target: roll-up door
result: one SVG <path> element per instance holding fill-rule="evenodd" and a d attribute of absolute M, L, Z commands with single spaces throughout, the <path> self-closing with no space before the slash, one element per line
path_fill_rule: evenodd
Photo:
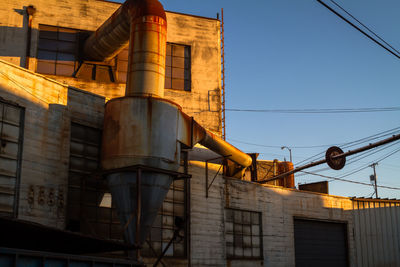
<path fill-rule="evenodd" d="M 305 266 L 310 267 L 335 267 L 348 266 L 347 239 L 347 226 L 345 223 L 327 222 L 323 221 L 299 219 L 295 218 L 294 221 L 295 256 L 296 267 L 301 267 Z"/>

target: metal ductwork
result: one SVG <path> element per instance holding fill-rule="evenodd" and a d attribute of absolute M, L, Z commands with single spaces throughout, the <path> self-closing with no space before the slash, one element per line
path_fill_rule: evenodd
<path fill-rule="evenodd" d="M 103 169 L 107 174 L 107 179 L 113 199 L 116 204 L 120 220 L 125 228 L 125 237 L 128 242 L 142 244 L 145 240 L 153 222 L 173 180 L 173 176 L 167 172 L 177 172 L 180 166 L 181 145 L 192 148 L 197 142 L 234 162 L 244 169 L 250 165 L 252 161 L 251 157 L 210 132 L 196 122 L 182 111 L 179 105 L 163 98 L 164 94 L 165 64 L 167 28 L 166 16 L 162 5 L 156 0 L 127 0 L 100 28 L 87 39 L 84 51 L 88 59 L 102 61 L 114 57 L 126 44 L 130 37 L 128 74 L 125 97 L 112 99 L 106 103 L 104 121 L 101 164 Z M 135 219 L 139 220 L 137 209 L 138 191 L 136 185 L 139 181 L 141 209 L 140 226 L 140 234 L 136 230 Z M 151 170 L 141 173 L 141 179 L 137 178 L 139 172 L 126 170 L 133 166 L 146 166 Z"/>

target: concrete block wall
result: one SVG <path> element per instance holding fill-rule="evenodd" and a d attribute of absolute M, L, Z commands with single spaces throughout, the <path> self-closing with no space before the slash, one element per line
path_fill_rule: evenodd
<path fill-rule="evenodd" d="M 101 129 L 103 122 L 104 105 L 105 101 L 104 97 L 99 96 L 67 86 L 55 81 L 4 61 L 0 60 L 0 94 L 3 99 L 19 105 L 25 109 L 24 133 L 20 183 L 18 218 L 64 229 L 65 225 L 65 214 L 68 178 L 70 140 L 70 126 L 72 121 Z M 28 199 L 33 196 L 33 202 Z"/>
<path fill-rule="evenodd" d="M 264 186 L 250 182 L 231 178 L 224 178 L 219 174 L 210 189 L 208 198 L 205 197 L 205 179 L 204 162 L 197 162 L 191 161 L 189 172 L 193 175 L 191 181 L 191 219 L 191 260 L 192 266 L 265 266 L 272 267 L 279 266 L 295 266 L 294 235 L 294 217 L 313 219 L 327 221 L 347 222 L 349 257 L 350 266 L 356 266 L 355 261 L 353 231 L 354 225 L 352 207 L 352 201 L 348 198 L 305 192 L 268 185 Z M 226 207 L 261 212 L 262 216 L 262 226 L 263 260 L 227 260 L 225 246 L 224 210 Z M 220 166 L 211 164 L 209 172 L 209 183 Z"/>
<path fill-rule="evenodd" d="M 218 134 L 222 132 L 221 119 L 221 98 L 220 94 L 221 82 L 220 53 L 220 25 L 219 20 L 175 13 L 167 12 L 168 29 L 167 36 L 167 42 L 190 45 L 191 49 L 191 79 L 192 87 L 190 92 L 166 89 L 165 97 L 180 104 L 185 112 L 196 119 L 200 123 L 210 130 Z M 29 5 L 34 5 L 37 11 L 32 20 L 31 57 L 29 67 L 31 71 L 36 71 L 36 54 L 39 34 L 38 29 L 40 24 L 64 27 L 91 31 L 95 31 L 121 4 L 98 0 L 35 0 L 28 2 L 21 0 L 14 0 L 3 3 L 0 12 L 0 58 L 21 66 L 25 66 L 27 19 L 25 8 Z M 125 95 L 125 84 L 96 82 L 61 76 L 48 76 L 54 79 L 71 86 L 103 96 L 108 99 Z M 165 9 L 169 8 L 166 3 Z"/>

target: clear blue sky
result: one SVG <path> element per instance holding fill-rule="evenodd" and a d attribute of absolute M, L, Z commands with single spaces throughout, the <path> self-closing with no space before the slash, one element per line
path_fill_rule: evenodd
<path fill-rule="evenodd" d="M 383 107 L 400 106 L 400 60 L 375 44 L 320 4 L 315 0 L 218 1 L 214 0 L 193 1 L 161 0 L 166 10 L 216 18 L 216 14 L 223 6 L 225 23 L 226 97 L 227 108 L 252 109 L 291 109 Z M 400 112 L 328 114 L 294 114 L 227 112 L 227 137 L 230 142 L 246 152 L 260 152 L 262 159 L 289 159 L 288 150 L 282 151 L 279 147 L 283 145 L 292 147 L 293 159 L 295 163 L 326 150 L 330 144 L 342 144 L 400 126 Z M 377 33 L 393 46 L 400 50 L 400 2 L 395 0 L 378 1 L 374 0 L 336 0 L 340 5 Z M 400 152 L 380 162 L 377 168 L 378 184 L 400 187 Z M 399 143 L 349 165 L 340 171 L 317 171 L 326 165 L 307 170 L 329 176 L 341 176 L 353 170 L 358 169 L 400 147 Z M 372 187 L 337 181 L 332 181 L 330 185 L 330 194 L 346 196 L 369 196 L 374 192 Z M 367 183 L 372 172 L 371 167 L 344 178 Z M 391 190 L 378 188 L 379 197 L 400 198 L 400 190 Z M 296 183 L 320 181 L 326 178 L 307 175 L 296 175 Z M 274 148 L 243 144 L 252 143 L 278 147 Z M 301 146 L 314 146 L 327 145 L 326 147 L 310 148 L 295 148 Z M 324 0 L 328 4 L 334 6 L 330 0 Z"/>

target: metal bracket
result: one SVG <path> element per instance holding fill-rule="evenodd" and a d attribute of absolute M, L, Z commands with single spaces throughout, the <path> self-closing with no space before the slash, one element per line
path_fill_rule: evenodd
<path fill-rule="evenodd" d="M 205 173 L 206 181 L 205 185 L 206 193 L 206 198 L 208 198 L 208 192 L 220 171 L 221 169 L 224 165 L 222 164 L 215 175 L 210 184 L 208 184 L 208 162 L 211 161 L 219 159 L 225 159 L 232 156 L 233 155 L 225 155 L 227 156 L 223 156 L 206 160 L 205 163 Z"/>

